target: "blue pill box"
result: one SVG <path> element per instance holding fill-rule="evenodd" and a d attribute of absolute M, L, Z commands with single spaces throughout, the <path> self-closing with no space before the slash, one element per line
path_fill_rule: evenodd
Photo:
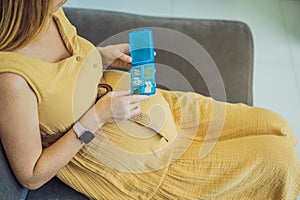
<path fill-rule="evenodd" d="M 136 94 L 151 95 L 156 93 L 156 71 L 154 61 L 155 61 L 154 52 L 153 34 L 151 29 L 142 29 L 144 30 L 139 30 L 129 33 L 130 54 L 132 58 L 132 66 L 130 70 L 131 78 L 131 94 Z"/>
<path fill-rule="evenodd" d="M 156 72 L 155 65 L 154 63 L 147 63 L 149 64 L 145 64 L 136 66 L 132 66 L 131 71 L 130 69 L 131 79 L 131 94 L 136 94 L 151 95 L 156 93 L 156 80 L 155 76 Z"/>

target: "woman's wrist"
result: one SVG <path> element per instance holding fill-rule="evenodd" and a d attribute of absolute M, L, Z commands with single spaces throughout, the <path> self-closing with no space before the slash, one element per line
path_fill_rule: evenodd
<path fill-rule="evenodd" d="M 105 121 L 101 119 L 98 115 L 96 111 L 95 106 L 93 106 L 79 121 L 85 128 L 94 133 L 99 129 L 105 124 Z"/>

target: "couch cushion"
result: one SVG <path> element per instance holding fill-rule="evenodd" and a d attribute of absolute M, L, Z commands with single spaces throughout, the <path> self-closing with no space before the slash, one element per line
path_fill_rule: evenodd
<path fill-rule="evenodd" d="M 0 187 L 0 198 L 3 199 L 16 199 L 21 200 L 25 199 L 27 194 L 28 190 L 21 187 L 19 183 L 16 180 L 10 168 L 2 146 L 0 141 Z"/>
<path fill-rule="evenodd" d="M 39 200 L 43 199 L 48 200 L 52 199 L 59 200 L 87 200 L 88 198 L 83 195 L 84 194 L 79 193 L 68 186 L 61 181 L 56 177 L 54 177 L 47 183 L 40 188 L 36 190 L 32 190 L 28 192 L 28 195 L 26 200 Z"/>

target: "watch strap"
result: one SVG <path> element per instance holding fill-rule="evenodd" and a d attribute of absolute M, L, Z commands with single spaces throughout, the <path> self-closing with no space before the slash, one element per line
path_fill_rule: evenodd
<path fill-rule="evenodd" d="M 83 127 L 79 121 L 75 123 L 73 127 L 73 129 L 76 134 L 79 139 L 80 137 L 84 131 L 88 130 L 87 129 Z"/>
<path fill-rule="evenodd" d="M 89 143 L 95 136 L 96 135 L 81 125 L 79 121 L 77 122 L 73 125 L 73 129 L 74 131 L 77 136 L 77 137 L 84 145 Z"/>

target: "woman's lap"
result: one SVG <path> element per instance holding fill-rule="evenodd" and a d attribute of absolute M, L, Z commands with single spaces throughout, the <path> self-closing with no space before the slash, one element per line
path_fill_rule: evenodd
<path fill-rule="evenodd" d="M 232 104 L 216 102 L 210 98 L 194 93 L 160 91 L 169 104 L 175 121 L 179 129 L 179 135 L 172 141 L 168 141 L 171 148 L 160 155 L 162 160 L 171 159 L 169 166 L 152 172 L 133 174 L 120 172 L 107 166 L 96 160 L 86 153 L 78 156 L 71 163 L 59 176 L 69 184 L 73 184 L 68 171 L 72 171 L 72 176 L 86 180 L 95 180 L 100 187 L 92 187 L 87 183 L 79 183 L 75 188 L 87 194 L 93 194 L 102 198 L 109 198 L 108 194 L 121 196 L 128 193 L 126 187 L 135 187 L 134 191 L 130 196 L 138 196 L 140 190 L 149 193 L 140 193 L 143 197 L 153 194 L 153 199 L 247 199 L 293 199 L 300 190 L 300 166 L 294 148 L 296 141 L 288 124 L 282 117 L 268 110 L 247 106 L 243 104 Z M 115 187 L 117 193 L 107 191 Z M 218 111 L 221 111 L 221 115 L 215 117 Z M 169 154 L 173 154 L 178 153 L 170 159 Z M 93 167 L 83 167 L 86 163 Z M 105 190 L 101 185 L 109 186 Z M 75 170 L 81 170 L 78 174 Z M 217 112 L 213 113 L 212 108 Z M 119 181 L 115 180 L 117 176 Z M 213 127 L 217 124 L 217 128 Z"/>
<path fill-rule="evenodd" d="M 279 115 L 271 111 L 265 109 L 252 107 L 242 104 L 234 104 L 224 103 L 225 113 L 225 118 L 212 118 L 211 111 L 213 104 L 220 104 L 220 102 L 216 102 L 209 98 L 196 94 L 197 101 L 199 102 L 200 117 L 198 129 L 193 141 L 190 146 L 182 156 L 172 162 L 163 183 L 160 188 L 157 198 L 164 196 L 168 198 L 176 196 L 184 199 L 184 197 L 189 199 L 193 198 L 226 199 L 272 199 L 276 198 L 281 199 L 293 199 L 300 191 L 300 164 L 297 158 L 295 151 L 296 140 L 293 133 L 286 120 Z M 223 123 L 222 129 L 217 129 L 211 128 L 216 123 Z M 182 99 L 186 93 L 177 93 L 178 99 Z M 218 119 L 212 123 L 212 119 Z M 200 153 L 204 150 L 206 154 Z M 207 131 L 211 129 L 216 131 Z M 206 134 L 212 134 L 212 137 Z"/>
<path fill-rule="evenodd" d="M 203 142 L 195 141 L 184 154 L 170 165 L 167 173 L 157 195 L 172 199 L 171 196 L 183 199 L 201 198 L 206 199 L 267 199 L 273 195 L 282 195 L 282 197 L 277 196 L 275 199 L 293 199 L 300 190 L 300 166 L 293 148 L 286 139 L 272 135 L 263 135 L 261 136 L 250 136 L 226 140 L 217 142 L 212 150 L 204 158 L 199 158 L 199 152 Z"/>

